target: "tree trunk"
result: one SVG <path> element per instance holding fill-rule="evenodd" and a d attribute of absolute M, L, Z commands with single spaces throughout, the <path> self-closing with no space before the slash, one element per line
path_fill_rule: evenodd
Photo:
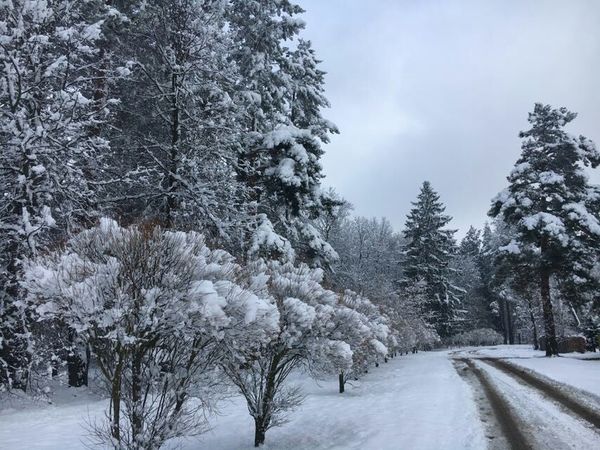
<path fill-rule="evenodd" d="M 508 340 L 508 334 L 509 336 L 508 329 L 507 317 L 506 306 L 506 300 L 504 299 L 498 299 L 501 304 L 500 311 L 502 324 L 503 338 L 503 344 L 506 345 L 509 343 Z"/>
<path fill-rule="evenodd" d="M 51 377 L 54 378 L 58 376 L 59 374 L 59 365 L 60 363 L 58 357 L 57 357 L 53 355 L 50 365 L 51 367 Z"/>
<path fill-rule="evenodd" d="M 257 447 L 264 444 L 265 440 L 265 436 L 266 432 L 265 428 L 262 423 L 262 418 L 256 418 L 255 421 L 255 433 L 254 446 Z"/>
<path fill-rule="evenodd" d="M 176 175 L 178 168 L 178 161 L 180 157 L 179 152 L 178 144 L 180 136 L 180 125 L 179 121 L 180 117 L 179 100 L 178 96 L 179 92 L 178 77 L 176 73 L 171 74 L 171 94 L 172 98 L 171 115 L 171 146 L 169 158 L 167 179 L 167 189 L 166 210 L 165 219 L 167 228 L 172 227 L 174 222 L 174 214 L 176 207 L 176 183 L 177 185 Z"/>
<path fill-rule="evenodd" d="M 79 387 L 87 385 L 87 361 L 84 361 L 75 344 L 75 331 L 71 328 L 69 331 L 69 340 L 71 348 L 67 357 L 68 381 L 68 385 L 71 387 Z"/>
<path fill-rule="evenodd" d="M 138 349 L 133 359 L 131 366 L 131 400 L 133 405 L 131 413 L 131 437 L 133 442 L 138 442 L 140 436 L 142 435 L 143 423 L 141 407 L 142 386 L 141 373 L 142 350 Z"/>
<path fill-rule="evenodd" d="M 27 338 L 27 317 L 22 317 L 18 308 L 14 304 L 19 298 L 18 280 L 19 276 L 19 260 L 23 255 L 19 255 L 19 245 L 15 239 L 8 247 L 6 255 L 8 263 L 0 274 L 0 284 L 4 289 L 5 297 L 0 300 L 0 308 L 3 314 L 0 320 L 0 362 L 0 384 L 9 388 L 20 389 L 26 392 L 29 376 L 28 368 L 31 358 Z M 22 215 L 23 207 L 18 205 L 17 211 Z M 3 260 L 5 255 L 1 255 Z"/>
<path fill-rule="evenodd" d="M 538 337 L 537 326 L 531 302 L 531 301 L 528 297 L 527 302 L 529 311 L 530 319 L 532 323 L 533 330 L 534 350 L 539 350 L 539 344 Z"/>
<path fill-rule="evenodd" d="M 508 334 L 509 345 L 514 345 L 515 342 L 514 337 L 514 323 L 513 318 L 512 307 L 510 302 L 506 302 L 507 312 Z"/>
<path fill-rule="evenodd" d="M 68 385 L 71 387 L 79 387 L 83 386 L 87 384 L 86 375 L 86 363 L 76 350 L 74 350 L 67 356 L 68 380 Z"/>
<path fill-rule="evenodd" d="M 117 347 L 118 360 L 114 370 L 111 389 L 111 404 L 112 408 L 111 427 L 111 434 L 117 443 L 120 443 L 120 417 L 121 395 L 121 388 L 123 365 L 123 357 L 119 344 Z"/>
<path fill-rule="evenodd" d="M 255 418 L 255 448 L 263 444 L 264 444 L 266 431 L 270 425 L 273 403 L 276 393 L 276 375 L 278 371 L 280 363 L 285 354 L 285 350 L 273 356 L 265 382 L 264 394 L 260 408 L 261 416 Z"/>
<path fill-rule="evenodd" d="M 340 373 L 338 378 L 339 384 L 339 393 L 344 393 L 345 389 L 345 381 L 343 372 L 341 373 Z"/>
<path fill-rule="evenodd" d="M 546 345 L 546 356 L 553 356 L 558 355 L 558 349 L 556 337 L 553 310 L 551 301 L 550 286 L 550 274 L 548 270 L 542 268 L 541 272 L 540 281 L 541 298 L 543 310 Z"/>

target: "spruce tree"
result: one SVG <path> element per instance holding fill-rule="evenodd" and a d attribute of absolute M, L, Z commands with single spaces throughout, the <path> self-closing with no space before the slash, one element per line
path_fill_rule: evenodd
<path fill-rule="evenodd" d="M 459 248 L 459 252 L 461 255 L 470 256 L 476 258 L 479 256 L 481 248 L 481 231 L 472 226 L 471 225 L 461 242 Z"/>
<path fill-rule="evenodd" d="M 201 227 L 211 241 L 223 243 L 235 240 L 234 224 L 239 222 L 243 211 L 243 189 L 236 181 L 234 168 L 239 136 L 235 123 L 243 114 L 243 109 L 232 100 L 238 75 L 235 65 L 228 60 L 232 45 L 225 27 L 225 8 L 222 2 L 187 0 L 160 1 L 149 0 L 141 7 L 130 1 L 131 16 L 128 32 L 120 37 L 119 57 L 129 62 L 130 77 L 117 85 L 121 100 L 117 124 L 120 133 L 111 140 L 118 152 L 120 176 L 132 180 L 130 189 L 121 183 L 117 186 L 128 193 L 114 192 L 113 203 L 124 217 L 151 216 L 171 228 Z"/>
<path fill-rule="evenodd" d="M 528 270 L 537 280 L 543 311 L 547 356 L 557 355 L 558 351 L 551 297 L 550 280 L 583 278 L 590 274 L 580 262 L 589 260 L 590 242 L 594 242 L 600 233 L 598 217 L 588 206 L 592 200 L 591 193 L 584 170 L 586 166 L 596 167 L 600 161 L 600 156 L 593 143 L 583 136 L 577 138 L 565 132 L 564 127 L 575 118 L 576 114 L 564 108 L 555 109 L 538 103 L 528 118 L 531 128 L 519 134 L 523 141 L 521 155 L 508 178 L 509 186 L 494 199 L 489 215 L 499 217 L 514 229 L 513 239 L 499 250 L 499 258 L 506 260 L 521 270 Z"/>
<path fill-rule="evenodd" d="M 323 175 L 320 160 L 324 152 L 321 144 L 329 142 L 329 133 L 337 133 L 337 128 L 320 114 L 329 104 L 324 95 L 324 72 L 318 68 L 319 62 L 309 41 L 299 38 L 305 23 L 297 17 L 304 12 L 300 6 L 288 0 L 269 0 L 257 1 L 232 0 L 227 9 L 228 25 L 234 45 L 231 58 L 239 70 L 237 101 L 244 105 L 245 113 L 239 122 L 244 129 L 236 166 L 237 178 L 247 185 L 252 203 L 256 208 L 254 234 L 264 225 L 264 216 L 270 221 L 275 232 L 291 242 L 297 251 L 299 258 L 315 266 L 328 266 L 338 256 L 312 223 L 326 212 L 320 185 Z M 286 44 L 298 43 L 292 51 Z"/>
<path fill-rule="evenodd" d="M 410 211 L 405 226 L 404 235 L 407 241 L 405 248 L 404 275 L 409 283 L 420 282 L 425 284 L 426 302 L 422 307 L 429 320 L 435 327 L 440 337 L 447 337 L 452 333 L 452 329 L 456 316 L 460 290 L 449 282 L 451 274 L 450 263 L 455 252 L 454 230 L 445 229 L 446 225 L 451 221 L 451 217 L 445 214 L 445 206 L 441 203 L 439 195 L 433 190 L 429 182 L 425 181 L 418 196 L 417 201 L 412 203 L 414 207 Z"/>
<path fill-rule="evenodd" d="M 481 238 L 481 231 L 471 226 L 462 240 L 458 248 L 457 254 L 452 262 L 452 267 L 455 269 L 452 278 L 453 284 L 459 286 L 466 291 L 462 299 L 463 304 L 461 310 L 464 311 L 465 319 L 463 322 L 462 330 L 466 331 L 480 328 L 494 328 L 493 313 L 487 296 L 480 265 L 482 243 Z"/>

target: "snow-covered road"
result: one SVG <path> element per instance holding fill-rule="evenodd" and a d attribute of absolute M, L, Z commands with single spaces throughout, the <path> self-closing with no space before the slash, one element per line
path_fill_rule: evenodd
<path fill-rule="evenodd" d="M 595 365 L 588 364 L 582 378 L 575 375 L 572 369 L 581 365 L 575 354 L 568 358 L 541 358 L 530 349 L 498 347 L 486 349 L 470 349 L 451 352 L 458 370 L 479 394 L 477 397 L 482 410 L 487 410 L 490 417 L 490 422 L 495 422 L 496 429 L 490 432 L 509 444 L 495 448 L 542 449 L 585 449 L 600 448 L 600 400 L 590 392 L 576 388 L 581 379 L 587 380 L 595 370 L 596 380 L 600 375 Z M 562 384 L 556 381 L 557 375 L 564 375 L 564 368 L 570 368 L 565 372 L 574 375 L 564 379 L 572 384 Z M 527 366 L 540 367 L 546 369 L 539 372 L 523 368 Z M 547 363 L 548 361 L 562 361 L 558 364 Z M 522 362 L 531 359 L 529 364 Z"/>
<path fill-rule="evenodd" d="M 487 374 L 494 386 L 501 394 L 508 404 L 526 440 L 526 448 L 543 449 L 571 449 L 586 450 L 600 447 L 600 435 L 596 428 L 541 392 L 524 383 L 520 380 L 484 362 L 475 361 L 476 366 Z"/>

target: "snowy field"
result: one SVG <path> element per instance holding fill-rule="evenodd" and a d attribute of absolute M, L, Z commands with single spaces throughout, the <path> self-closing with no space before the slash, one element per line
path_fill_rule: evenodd
<path fill-rule="evenodd" d="M 485 449 L 484 436 L 471 391 L 454 370 L 446 352 L 428 352 L 393 359 L 388 363 L 376 368 L 357 385 L 348 387 L 346 394 L 338 394 L 336 381 L 318 383 L 306 379 L 302 381 L 308 396 L 304 403 L 290 418 L 290 422 L 267 433 L 265 449 L 440 449 Z M 77 397 L 61 394 L 55 405 L 14 408 L 0 413 L 0 448 L 15 450 L 71 450 L 84 448 L 86 437 L 85 422 L 91 419 L 101 418 L 106 403 L 81 392 Z M 220 415 L 212 420 L 213 430 L 198 439 L 178 444 L 185 450 L 202 448 L 220 450 L 253 448 L 253 424 L 243 401 L 239 399 L 223 405 Z"/>

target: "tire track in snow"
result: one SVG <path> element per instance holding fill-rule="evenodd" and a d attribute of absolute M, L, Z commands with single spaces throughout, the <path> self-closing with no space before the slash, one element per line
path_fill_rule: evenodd
<path fill-rule="evenodd" d="M 525 383 L 550 398 L 559 403 L 577 417 L 585 420 L 600 430 L 600 413 L 593 408 L 580 402 L 554 384 L 547 381 L 535 375 L 526 369 L 522 369 L 504 360 L 491 358 L 477 358 L 480 360 Z"/>
<path fill-rule="evenodd" d="M 530 446 L 524 448 L 545 449 L 577 449 L 586 450 L 594 448 L 600 448 L 600 435 L 595 427 L 578 415 L 574 415 L 570 409 L 566 409 L 562 404 L 526 383 L 522 379 L 495 367 L 490 364 L 483 364 L 474 360 L 470 360 L 473 365 L 486 375 L 483 377 L 488 379 L 490 387 L 503 399 L 506 406 L 513 418 L 514 426 L 518 427 Z"/>
<path fill-rule="evenodd" d="M 459 374 L 467 379 L 476 393 L 480 392 L 483 395 L 479 396 L 480 404 L 481 419 L 486 425 L 488 439 L 494 439 L 489 442 L 489 449 L 498 449 L 509 448 L 515 450 L 528 450 L 532 448 L 521 428 L 519 424 L 519 418 L 514 415 L 509 403 L 506 400 L 495 388 L 493 383 L 489 380 L 488 376 L 473 363 L 473 361 L 467 358 L 454 358 L 455 363 L 455 367 Z M 460 362 L 464 364 L 461 368 L 456 362 Z M 461 373 L 461 371 L 467 371 L 467 373 Z M 491 418 L 491 423 L 487 420 Z M 469 374 L 473 375 L 471 378 Z"/>

